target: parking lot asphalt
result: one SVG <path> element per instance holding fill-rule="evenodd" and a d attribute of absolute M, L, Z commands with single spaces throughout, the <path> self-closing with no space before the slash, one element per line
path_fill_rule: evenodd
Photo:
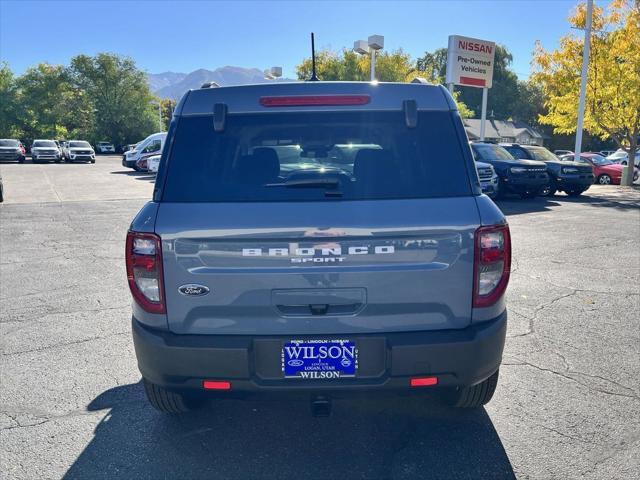
<path fill-rule="evenodd" d="M 144 399 L 130 334 L 130 301 L 123 260 L 125 232 L 132 217 L 151 194 L 154 178 L 121 168 L 118 157 L 99 156 L 96 164 L 0 165 L 7 200 L 0 208 L 0 326 L 1 330 L 0 397 L 0 477 L 8 479 L 73 478 L 233 478 L 510 479 L 638 479 L 640 447 L 640 189 L 594 186 L 582 198 L 514 199 L 499 202 L 510 223 L 513 240 L 513 274 L 508 291 L 509 329 L 500 381 L 493 401 L 484 409 L 469 411 L 445 408 L 433 399 L 418 397 L 337 399 L 330 418 L 312 418 L 308 401 L 220 400 L 197 412 L 171 419 L 153 410 Z"/>

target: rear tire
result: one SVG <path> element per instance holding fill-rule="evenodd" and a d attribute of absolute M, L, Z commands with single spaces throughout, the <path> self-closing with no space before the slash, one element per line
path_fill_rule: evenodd
<path fill-rule="evenodd" d="M 146 395 L 149 402 L 154 408 L 163 413 L 174 414 L 186 413 L 200 406 L 203 403 L 197 399 L 189 397 L 186 395 L 171 391 L 150 382 L 146 379 L 143 379 L 144 386 Z"/>
<path fill-rule="evenodd" d="M 490 377 L 484 381 L 476 385 L 469 387 L 461 388 L 453 392 L 447 400 L 450 405 L 457 408 L 478 408 L 488 403 L 493 397 L 498 382 L 499 370 Z"/>

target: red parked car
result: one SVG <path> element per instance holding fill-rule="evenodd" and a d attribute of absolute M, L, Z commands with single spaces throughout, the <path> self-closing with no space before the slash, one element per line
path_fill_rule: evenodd
<path fill-rule="evenodd" d="M 606 159 L 602 155 L 595 153 L 581 153 L 579 160 L 580 163 L 587 163 L 592 166 L 595 182 L 599 184 L 606 185 L 610 184 L 619 185 L 621 182 L 622 173 L 625 167 L 624 165 L 618 164 Z M 574 156 L 572 155 L 566 155 L 560 158 L 567 160 L 573 160 Z M 634 172 L 634 181 L 638 180 L 639 172 L 637 167 Z"/>

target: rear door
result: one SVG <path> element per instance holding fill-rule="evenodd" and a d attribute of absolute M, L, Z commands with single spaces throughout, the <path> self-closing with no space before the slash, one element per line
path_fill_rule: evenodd
<path fill-rule="evenodd" d="M 408 130 L 400 112 L 359 114 L 311 113 L 229 116 L 225 132 L 213 132 L 210 117 L 180 118 L 167 166 L 168 170 L 156 221 L 156 231 L 162 239 L 165 296 L 170 331 L 185 334 L 331 334 L 464 328 L 470 323 L 473 269 L 473 235 L 480 222 L 469 176 L 450 112 L 421 112 L 417 129 Z M 336 146 L 357 148 L 352 164 L 345 166 L 344 154 L 336 161 Z M 277 154 L 286 149 L 286 160 Z"/>

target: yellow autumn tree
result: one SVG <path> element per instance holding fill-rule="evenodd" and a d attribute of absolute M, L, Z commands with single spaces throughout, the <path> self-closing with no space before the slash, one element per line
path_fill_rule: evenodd
<path fill-rule="evenodd" d="M 588 72 L 584 126 L 585 130 L 602 138 L 611 138 L 633 158 L 638 148 L 638 138 L 640 134 L 640 0 L 613 0 L 606 10 L 594 5 L 590 58 Z M 556 133 L 574 133 L 576 129 L 584 40 L 579 34 L 570 34 L 561 38 L 559 48 L 547 52 L 539 43 L 534 52 L 532 81 L 539 83 L 544 91 L 548 113 L 540 116 L 540 122 L 553 126 Z M 586 24 L 586 4 L 579 4 L 568 21 L 576 29 L 584 29 Z M 632 184 L 632 175 L 628 175 L 628 185 Z"/>

